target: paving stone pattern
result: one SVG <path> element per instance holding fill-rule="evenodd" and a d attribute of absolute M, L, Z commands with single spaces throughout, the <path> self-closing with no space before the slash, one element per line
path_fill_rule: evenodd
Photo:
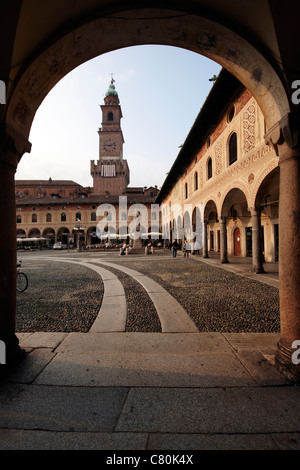
<path fill-rule="evenodd" d="M 279 298 L 278 289 L 259 282 L 239 276 L 225 270 L 189 259 L 180 258 L 174 259 L 168 256 L 158 257 L 150 258 L 122 259 L 114 257 L 113 264 L 131 268 L 153 279 L 175 298 L 188 313 L 200 332 L 279 332 L 280 327 L 279 312 Z M 29 288 L 23 293 L 17 293 L 17 310 L 16 329 L 20 332 L 47 331 L 74 332 L 88 332 L 99 313 L 103 297 L 104 287 L 101 277 L 95 272 L 82 265 L 68 263 L 26 258 L 23 263 L 23 268 L 29 278 Z M 153 304 L 145 290 L 136 280 L 116 268 L 105 266 L 106 270 L 111 270 L 123 284 L 127 305 L 127 314 L 126 331 L 139 332 L 161 332 L 161 325 Z"/>

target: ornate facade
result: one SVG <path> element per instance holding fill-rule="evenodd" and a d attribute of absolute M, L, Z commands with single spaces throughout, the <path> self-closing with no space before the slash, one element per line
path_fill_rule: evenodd
<path fill-rule="evenodd" d="M 162 225 L 164 233 L 170 233 L 170 237 L 194 241 L 197 232 L 202 243 L 204 257 L 208 257 L 210 252 L 219 252 L 222 263 L 228 262 L 228 254 L 253 258 L 254 269 L 260 273 L 263 269 L 263 261 L 278 262 L 278 216 L 279 194 L 279 175 L 278 158 L 272 146 L 266 144 L 264 140 L 265 128 L 265 120 L 256 100 L 239 82 L 226 71 L 222 70 L 192 128 L 161 190 L 157 200 L 162 206 Z M 183 209 L 177 214 L 178 207 Z"/>

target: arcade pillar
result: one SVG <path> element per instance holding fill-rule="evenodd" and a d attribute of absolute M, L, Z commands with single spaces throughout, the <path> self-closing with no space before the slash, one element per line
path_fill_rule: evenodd
<path fill-rule="evenodd" d="M 300 112 L 290 113 L 268 132 L 265 138 L 267 143 L 272 143 L 279 157 L 280 177 L 279 228 L 279 280 L 280 314 L 281 334 L 276 356 L 276 364 L 279 370 L 290 375 L 300 381 L 300 364 L 297 364 L 293 355 L 296 350 L 293 342 L 300 339 L 300 189 Z"/>
<path fill-rule="evenodd" d="M 4 342 L 6 347 L 6 365 L 12 363 L 19 357 L 21 352 L 15 332 L 16 302 L 16 221 L 15 188 L 14 176 L 21 157 L 26 151 L 30 151 L 31 144 L 25 139 L 19 136 L 12 130 L 7 128 L 6 124 L 0 124 L 0 210 L 2 218 L 2 222 L 0 225 L 0 325 L 0 340 Z"/>

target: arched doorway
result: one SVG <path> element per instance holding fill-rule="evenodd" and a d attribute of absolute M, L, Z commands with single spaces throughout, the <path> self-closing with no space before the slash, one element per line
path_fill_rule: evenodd
<path fill-rule="evenodd" d="M 219 226 L 217 205 L 215 201 L 211 199 L 204 206 L 204 216 L 203 239 L 203 257 L 206 258 L 208 257 L 208 251 L 215 251 L 215 249 L 219 250 L 220 231 Z"/>
<path fill-rule="evenodd" d="M 245 188 L 242 189 L 242 186 L 238 187 L 239 183 L 234 184 L 230 184 L 236 186 L 227 192 L 225 190 L 225 195 L 222 206 L 222 217 L 224 224 L 228 242 L 228 252 L 233 255 L 246 257 L 247 250 L 246 235 L 247 228 L 251 220 L 251 214 L 249 210 L 249 196 Z"/>
<path fill-rule="evenodd" d="M 280 173 L 279 166 L 278 166 L 270 171 L 269 171 L 267 175 L 263 172 L 257 184 L 257 191 L 255 194 L 255 199 L 252 205 L 257 208 L 259 208 L 261 220 L 262 235 L 262 239 L 270 242 L 268 243 L 263 243 L 263 250 L 264 260 L 268 262 L 279 262 L 279 193 Z M 263 238 L 263 234 L 267 235 Z"/>
<path fill-rule="evenodd" d="M 65 227 L 61 227 L 57 232 L 57 241 L 62 243 L 63 244 L 69 245 L 70 239 L 70 233 L 69 229 Z"/>
<path fill-rule="evenodd" d="M 234 230 L 233 234 L 233 238 L 234 254 L 236 256 L 241 256 L 241 241 L 240 230 L 237 226 Z"/>
<path fill-rule="evenodd" d="M 43 235 L 43 236 L 46 240 L 46 244 L 48 247 L 52 247 L 54 245 L 55 241 L 55 233 L 54 229 L 48 228 L 44 230 Z"/>
<path fill-rule="evenodd" d="M 9 318 L 15 316 L 15 284 L 14 277 L 16 260 L 15 247 L 16 230 L 15 225 L 13 168 L 16 168 L 20 157 L 30 150 L 31 145 L 28 141 L 31 125 L 36 111 L 47 94 L 63 76 L 80 64 L 102 53 L 131 45 L 144 44 L 162 44 L 178 46 L 204 55 L 216 61 L 238 78 L 251 92 L 259 104 L 265 116 L 269 142 L 273 143 L 284 158 L 284 168 L 281 172 L 281 187 L 286 188 L 281 194 L 281 225 L 287 226 L 293 220 L 284 237 L 280 237 L 282 262 L 280 290 L 282 295 L 281 311 L 286 313 L 286 319 L 291 317 L 290 311 L 296 312 L 293 316 L 293 321 L 283 321 L 284 330 L 281 338 L 284 345 L 281 350 L 282 358 L 288 356 L 291 369 L 291 343 L 300 336 L 299 291 L 299 271 L 297 261 L 299 257 L 299 230 L 293 214 L 298 213 L 300 202 L 298 196 L 299 183 L 296 176 L 299 172 L 298 144 L 294 143 L 295 135 L 294 131 L 299 129 L 299 113 L 290 115 L 290 96 L 284 85 L 286 79 L 278 77 L 275 57 L 275 68 L 251 43 L 253 36 L 245 30 L 245 37 L 249 36 L 249 41 L 224 26 L 220 22 L 199 16 L 200 7 L 181 6 L 180 12 L 169 9 L 161 10 L 135 5 L 135 10 L 121 10 L 98 11 L 91 16 L 80 15 L 72 22 L 66 22 L 65 27 L 54 20 L 54 30 L 48 34 L 48 40 L 44 37 L 39 46 L 21 61 L 21 70 L 9 90 L 3 129 L 5 144 L 2 148 L 0 180 L 0 199 L 7 224 L 6 232 L 1 232 L 4 241 L 7 234 L 13 242 L 0 253 L 0 266 L 6 266 L 3 278 L 12 280 L 8 289 L 5 284 L 0 290 L 6 307 L 5 318 L 0 321 L 5 331 L 4 336 L 8 343 L 15 343 L 14 321 Z M 215 16 L 213 8 L 208 17 Z M 216 18 L 223 17 L 216 14 Z"/>

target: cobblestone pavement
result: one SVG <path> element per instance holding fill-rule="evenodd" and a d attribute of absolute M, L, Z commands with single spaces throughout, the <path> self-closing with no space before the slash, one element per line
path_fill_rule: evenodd
<path fill-rule="evenodd" d="M 46 331 L 69 332 L 88 332 L 99 313 L 103 297 L 103 282 L 98 273 L 82 265 L 62 261 L 87 261 L 99 264 L 108 260 L 116 265 L 129 267 L 153 279 L 168 291 L 182 306 L 190 316 L 200 332 L 279 332 L 279 298 L 278 289 L 251 279 L 247 279 L 217 267 L 180 256 L 173 260 L 170 253 L 161 253 L 154 256 L 143 257 L 135 256 L 120 258 L 117 253 L 88 253 L 46 252 L 38 253 L 19 253 L 17 258 L 22 260 L 22 269 L 29 277 L 29 286 L 25 293 L 17 293 L 17 307 L 16 330 L 20 332 Z M 143 332 L 161 332 L 161 326 L 153 304 L 144 288 L 130 276 L 112 267 L 104 267 L 112 271 L 122 282 L 125 292 L 127 304 L 127 314 L 126 331 Z"/>
<path fill-rule="evenodd" d="M 116 253 L 45 252 L 18 254 L 29 279 L 29 288 L 22 294 L 18 294 L 17 333 L 21 347 L 27 354 L 21 364 L 4 379 L 0 395 L 0 449 L 64 449 L 117 450 L 146 450 L 150 452 L 187 450 L 194 455 L 197 450 L 236 449 L 300 449 L 299 420 L 299 385 L 291 382 L 273 366 L 279 333 L 278 281 L 275 269 L 268 268 L 269 285 L 263 275 L 253 275 L 250 264 L 232 261 L 231 267 L 220 267 L 216 260 L 186 259 L 180 254 L 174 260 L 169 252 L 146 256 L 121 257 Z M 171 318 L 178 329 L 188 319 L 186 331 L 166 330 L 166 324 Z M 122 328 L 109 331 L 101 328 L 113 325 L 121 310 Z"/>

